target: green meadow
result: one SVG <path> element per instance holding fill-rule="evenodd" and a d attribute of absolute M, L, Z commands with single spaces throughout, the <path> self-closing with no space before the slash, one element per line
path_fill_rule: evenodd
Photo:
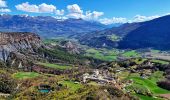
<path fill-rule="evenodd" d="M 170 91 L 163 89 L 157 86 L 156 82 L 160 80 L 160 79 L 164 79 L 163 76 L 163 72 L 159 71 L 158 71 L 154 73 L 148 78 L 146 79 L 140 77 L 139 74 L 135 73 L 137 74 L 130 74 L 127 78 L 129 81 L 130 79 L 134 81 L 133 84 L 127 87 L 127 90 L 133 90 L 133 89 L 138 91 L 142 91 L 144 94 L 146 91 L 150 91 L 153 95 L 154 96 L 161 94 L 163 94 L 170 93 Z M 134 94 L 136 95 L 140 98 L 142 99 L 140 100 L 158 100 L 160 99 L 156 99 L 152 97 L 144 95 Z"/>
<path fill-rule="evenodd" d="M 72 68 L 71 66 L 63 65 L 58 64 L 46 63 L 39 62 L 35 64 L 40 65 L 41 65 L 45 67 L 54 68 L 55 69 L 64 70 Z"/>
<path fill-rule="evenodd" d="M 59 83 L 67 87 L 68 89 L 69 87 L 69 90 L 73 91 L 77 91 L 79 89 L 83 87 L 83 85 L 79 83 L 75 83 L 74 81 L 63 81 L 59 82 Z"/>
<path fill-rule="evenodd" d="M 104 49 L 91 49 L 93 48 L 86 50 L 86 54 L 85 55 L 87 56 L 96 58 L 101 60 L 108 61 L 113 61 L 117 59 L 117 55 L 119 54 L 119 51 L 115 49 L 110 50 Z"/>
<path fill-rule="evenodd" d="M 14 78 L 21 79 L 34 78 L 39 76 L 41 75 L 35 72 L 16 72 L 18 73 L 14 73 L 13 76 Z"/>
<path fill-rule="evenodd" d="M 169 62 L 161 60 L 152 60 L 152 62 L 163 64 L 169 64 Z"/>
<path fill-rule="evenodd" d="M 134 50 L 129 50 L 131 51 L 127 51 L 122 54 L 124 57 L 140 57 L 140 54 L 138 53 Z"/>

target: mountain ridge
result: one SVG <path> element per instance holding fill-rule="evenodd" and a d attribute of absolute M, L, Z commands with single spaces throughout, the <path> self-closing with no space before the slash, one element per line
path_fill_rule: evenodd
<path fill-rule="evenodd" d="M 107 27 L 101 23 L 95 22 L 86 21 L 82 19 L 67 19 L 63 20 L 54 18 L 55 17 L 47 16 L 35 16 L 17 15 L 11 15 L 3 14 L 5 15 L 0 15 L 0 30 L 4 32 L 31 32 L 39 34 L 41 37 L 45 38 L 49 38 L 58 36 L 62 35 L 63 36 L 68 36 L 74 34 L 76 34 L 84 32 L 88 32 L 105 29 Z"/>
<path fill-rule="evenodd" d="M 169 31 L 170 23 L 170 15 L 168 15 L 148 21 L 144 22 L 128 23 L 122 25 L 118 27 L 114 27 L 109 29 L 104 29 L 106 30 L 92 32 L 84 34 L 80 36 L 76 37 L 82 44 L 94 47 L 101 48 L 110 48 L 129 49 L 135 49 L 148 48 L 152 48 L 162 50 L 169 50 L 170 48 L 169 49 L 170 42 L 168 42 L 170 37 L 170 29 Z M 104 47 L 103 45 L 104 43 Z"/>

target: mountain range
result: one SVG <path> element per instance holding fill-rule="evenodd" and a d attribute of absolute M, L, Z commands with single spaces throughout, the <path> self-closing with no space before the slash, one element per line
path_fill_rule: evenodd
<path fill-rule="evenodd" d="M 74 38 L 78 40 L 81 44 L 87 45 L 92 47 L 103 48 L 109 48 L 130 49 L 151 48 L 162 50 L 169 50 L 170 40 L 169 42 L 170 34 L 170 15 L 165 16 L 148 21 L 145 22 L 127 23 L 124 24 L 116 27 L 108 28 L 109 26 L 104 25 L 98 22 L 93 21 L 86 21 L 82 19 L 67 19 L 63 20 L 48 16 L 34 16 L 34 17 L 23 15 L 10 15 L 2 14 L 4 15 L 0 15 L 0 30 L 3 32 L 31 32 L 36 33 L 42 37 L 43 38 L 53 38 L 61 36 L 64 37 Z"/>
<path fill-rule="evenodd" d="M 82 19 L 71 19 L 73 18 L 62 20 L 63 19 L 59 19 L 49 16 L 37 16 L 31 17 L 33 16 L 19 15 L 12 15 L 2 14 L 4 15 L 0 15 L 0 30 L 3 32 L 31 32 L 39 34 L 41 37 L 46 38 L 50 38 L 58 36 L 68 36 L 74 34 L 76 34 L 84 32 L 88 32 L 105 29 L 106 27 L 106 25 L 104 25 L 98 22 L 93 21 L 86 21 Z"/>
<path fill-rule="evenodd" d="M 80 41 L 80 43 L 90 46 L 100 48 L 104 47 L 111 48 L 115 47 L 121 49 L 133 49 L 148 48 L 152 48 L 162 50 L 169 50 L 170 48 L 170 40 L 169 42 L 170 34 L 170 15 L 168 15 L 159 18 L 144 22 L 132 23 L 130 23 L 124 24 L 118 27 L 114 27 L 109 29 L 106 29 L 101 31 L 97 31 L 89 33 L 83 34 L 80 36 L 75 37 Z"/>

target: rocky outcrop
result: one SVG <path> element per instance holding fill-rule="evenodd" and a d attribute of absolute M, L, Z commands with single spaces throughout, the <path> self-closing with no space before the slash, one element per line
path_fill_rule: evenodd
<path fill-rule="evenodd" d="M 21 32 L 0 32 L 0 60 L 6 63 L 8 63 L 13 64 L 17 62 L 19 67 L 20 65 L 21 67 L 21 62 L 22 62 L 27 58 L 25 54 L 31 52 L 29 53 L 34 53 L 36 49 L 37 48 L 38 48 L 42 46 L 42 44 L 41 40 L 39 36 L 33 33 Z"/>
<path fill-rule="evenodd" d="M 79 47 L 78 49 L 78 46 L 70 41 L 69 41 L 65 43 L 63 47 L 70 53 L 73 54 L 79 54 L 80 52 L 79 48 L 80 49 Z"/>

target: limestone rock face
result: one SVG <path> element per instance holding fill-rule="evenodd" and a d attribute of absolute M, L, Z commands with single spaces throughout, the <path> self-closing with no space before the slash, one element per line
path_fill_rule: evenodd
<path fill-rule="evenodd" d="M 75 54 L 79 54 L 80 52 L 78 46 L 70 41 L 69 41 L 65 43 L 63 47 L 70 53 Z"/>
<path fill-rule="evenodd" d="M 17 56 L 22 59 L 20 60 L 24 59 L 24 56 L 20 56 L 18 55 L 23 55 L 23 52 L 31 52 L 33 53 L 35 49 L 40 47 L 42 46 L 42 42 L 39 36 L 33 33 L 21 32 L 0 32 L 0 60 L 4 62 L 6 62 L 10 60 L 11 60 L 12 63 L 16 62 L 14 61 L 14 57 L 12 55 L 16 54 L 14 55 Z M 20 62 L 19 63 L 20 65 Z"/>

